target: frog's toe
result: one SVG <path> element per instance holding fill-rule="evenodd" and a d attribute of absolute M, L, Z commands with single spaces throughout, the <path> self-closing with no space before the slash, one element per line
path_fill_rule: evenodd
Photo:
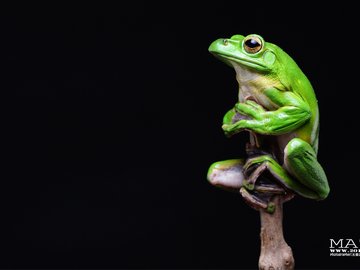
<path fill-rule="evenodd" d="M 266 161 L 273 161 L 273 159 L 267 154 L 259 156 L 258 156 L 251 158 L 248 159 L 244 166 L 244 169 L 245 171 L 250 169 L 256 165 L 260 165 L 262 163 Z"/>

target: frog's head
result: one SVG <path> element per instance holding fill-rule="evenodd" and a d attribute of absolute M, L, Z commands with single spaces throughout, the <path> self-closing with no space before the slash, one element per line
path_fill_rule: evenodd
<path fill-rule="evenodd" d="M 252 34 L 245 37 L 241 35 L 235 35 L 228 39 L 219 39 L 213 42 L 209 47 L 209 51 L 222 61 L 231 66 L 237 65 L 262 73 L 275 73 L 279 66 L 278 56 L 282 55 L 283 51 L 275 45 L 264 41 L 264 40 L 260 35 Z"/>

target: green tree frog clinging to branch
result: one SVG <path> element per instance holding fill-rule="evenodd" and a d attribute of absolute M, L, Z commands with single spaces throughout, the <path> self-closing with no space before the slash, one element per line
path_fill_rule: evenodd
<path fill-rule="evenodd" d="M 209 51 L 218 58 L 235 69 L 239 88 L 238 101 L 232 109 L 224 115 L 222 128 L 226 135 L 231 136 L 242 131 L 249 131 L 254 142 L 257 146 L 266 145 L 268 154 L 251 156 L 241 167 L 244 171 L 252 166 L 256 167 L 251 176 L 236 180 L 216 178 L 214 172 L 219 169 L 230 168 L 243 161 L 239 160 L 224 161 L 215 163 L 210 167 L 208 174 L 209 182 L 214 181 L 221 186 L 221 181 L 231 181 L 224 184 L 234 188 L 246 187 L 249 191 L 253 189 L 257 178 L 262 172 L 267 171 L 286 189 L 304 197 L 317 200 L 325 199 L 329 192 L 329 186 L 325 173 L 317 159 L 319 128 L 319 116 L 317 100 L 310 82 L 291 57 L 276 45 L 265 41 L 261 36 L 253 34 L 245 37 L 241 35 L 235 35 L 228 39 L 219 39 L 210 44 Z"/>

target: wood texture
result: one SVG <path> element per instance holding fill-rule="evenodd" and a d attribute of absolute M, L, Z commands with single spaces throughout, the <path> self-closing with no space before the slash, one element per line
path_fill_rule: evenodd
<path fill-rule="evenodd" d="M 264 210 L 259 210 L 260 214 L 261 224 L 261 230 L 260 234 L 261 242 L 261 251 L 259 261 L 259 270 L 290 270 L 294 269 L 295 264 L 293 254 L 291 249 L 285 241 L 283 234 L 282 220 L 283 218 L 283 200 L 282 196 L 274 196 L 273 202 L 275 205 L 275 209 L 274 213 L 270 214 Z"/>

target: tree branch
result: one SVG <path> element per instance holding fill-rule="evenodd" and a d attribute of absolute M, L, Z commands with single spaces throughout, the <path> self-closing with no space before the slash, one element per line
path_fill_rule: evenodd
<path fill-rule="evenodd" d="M 275 207 L 275 211 L 271 214 L 264 210 L 259 210 L 260 214 L 261 224 L 261 230 L 260 234 L 261 242 L 261 251 L 259 261 L 259 270 L 290 270 L 294 269 L 295 264 L 294 259 L 291 248 L 287 244 L 284 239 L 283 232 L 282 222 L 283 216 L 283 200 L 282 196 L 275 196 L 272 202 L 274 203 Z"/>

